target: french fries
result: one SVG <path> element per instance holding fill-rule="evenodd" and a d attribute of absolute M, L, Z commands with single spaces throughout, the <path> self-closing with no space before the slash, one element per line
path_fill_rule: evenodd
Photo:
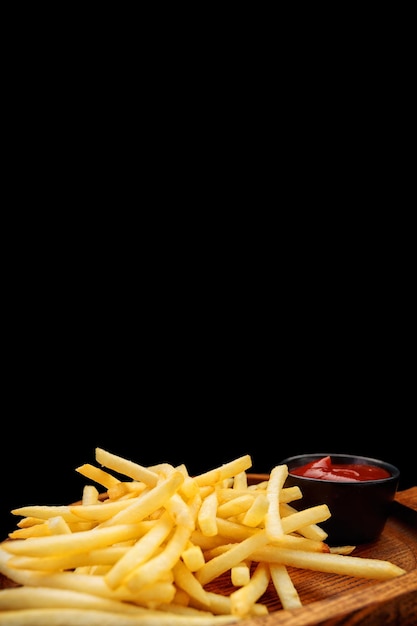
<path fill-rule="evenodd" d="M 97 465 L 87 463 L 75 469 L 87 478 L 80 502 L 65 506 L 23 506 L 11 511 L 20 518 L 15 530 L 0 545 L 0 572 L 17 586 L 0 589 L 0 626 L 57 626 L 61 625 L 116 626 L 213 626 L 237 623 L 249 617 L 267 615 L 270 609 L 261 601 L 268 588 L 274 590 L 283 610 L 302 607 L 302 602 L 290 576 L 290 567 L 385 581 L 404 574 L 405 570 L 391 562 L 352 556 L 353 545 L 330 549 L 320 523 L 331 516 L 326 504 L 297 511 L 290 503 L 303 497 L 299 489 L 283 487 L 288 470 L 285 465 L 274 466 L 268 480 L 249 485 L 246 472 L 251 466 L 251 456 L 245 455 L 195 477 L 189 476 L 186 466 L 174 467 L 167 463 L 146 467 L 97 447 L 94 455 Z M 229 594 L 213 590 L 213 584 L 221 577 L 228 577 L 232 590 Z"/>

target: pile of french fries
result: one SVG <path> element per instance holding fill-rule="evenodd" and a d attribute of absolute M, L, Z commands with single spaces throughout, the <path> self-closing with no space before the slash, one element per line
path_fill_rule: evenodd
<path fill-rule="evenodd" d="M 290 503 L 303 497 L 298 487 L 283 487 L 289 470 L 285 464 L 274 467 L 266 480 L 251 485 L 247 473 L 253 462 L 248 454 L 196 476 L 190 476 L 185 465 L 175 467 L 167 463 L 146 467 L 100 448 L 95 449 L 96 464 L 85 464 L 75 469 L 87 479 L 79 503 L 60 506 L 24 506 L 11 512 L 20 518 L 15 530 L 0 544 L 0 572 L 14 584 L 0 590 L 0 626 L 213 626 L 236 623 L 249 617 L 266 615 L 270 611 L 261 598 L 270 586 L 275 591 L 283 610 L 301 608 L 302 602 L 291 578 L 289 568 L 301 568 L 350 576 L 384 580 L 402 575 L 406 571 L 389 561 L 356 557 L 351 554 L 353 547 L 330 548 L 320 524 L 331 516 L 325 504 L 298 511 Z M 233 590 L 229 594 L 216 590 L 216 581 L 227 576 Z"/>

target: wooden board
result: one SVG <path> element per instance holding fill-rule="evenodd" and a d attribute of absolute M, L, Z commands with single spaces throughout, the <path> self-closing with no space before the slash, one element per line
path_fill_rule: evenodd
<path fill-rule="evenodd" d="M 390 560 L 406 570 L 407 574 L 391 580 L 382 582 L 289 568 L 292 578 L 303 603 L 303 608 L 283 611 L 272 585 L 260 600 L 269 606 L 270 613 L 265 616 L 238 621 L 239 626 L 417 626 L 417 486 L 397 493 L 390 517 L 379 540 L 373 543 L 358 547 L 353 554 L 360 556 Z M 210 588 L 218 592 L 227 593 L 231 592 L 230 577 L 225 575 L 212 583 Z M 0 588 L 14 584 L 0 575 Z M 266 477 L 263 475 L 251 475 L 251 479 L 256 481 Z"/>

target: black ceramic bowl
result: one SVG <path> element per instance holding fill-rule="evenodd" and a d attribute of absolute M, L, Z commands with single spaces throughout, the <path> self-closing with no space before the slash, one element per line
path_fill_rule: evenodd
<path fill-rule="evenodd" d="M 363 544 L 377 540 L 383 530 L 398 487 L 400 472 L 398 468 L 381 460 L 367 457 L 348 454 L 315 453 L 313 454 L 303 454 L 286 458 L 279 463 L 288 466 L 288 476 L 285 482 L 285 487 L 297 485 L 301 489 L 302 498 L 292 503 L 295 509 L 302 509 L 321 504 L 327 504 L 332 517 L 318 525 L 329 534 L 326 541 L 330 546 Z M 330 457 L 334 464 L 352 464 L 369 465 L 386 470 L 390 477 L 370 480 L 341 482 L 337 480 L 325 480 L 321 478 L 310 478 L 290 473 L 294 469 L 326 457 Z"/>

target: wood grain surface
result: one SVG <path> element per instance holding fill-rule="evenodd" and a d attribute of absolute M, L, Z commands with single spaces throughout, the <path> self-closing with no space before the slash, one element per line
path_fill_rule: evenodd
<path fill-rule="evenodd" d="M 245 619 L 237 623 L 241 626 L 417 626 L 417 485 L 407 490 L 398 492 L 392 510 L 381 537 L 376 542 L 357 547 L 352 554 L 359 556 L 390 560 L 407 571 L 403 576 L 382 582 L 318 572 L 288 568 L 303 604 L 301 608 L 294 610 L 283 610 L 271 583 L 267 591 L 260 600 L 268 606 L 270 613 L 266 616 Z M 233 589 L 230 584 L 230 576 L 224 575 L 206 587 L 228 595 Z M 14 584 L 0 576 L 0 588 Z M 256 475 L 255 480 L 261 479 L 265 475 Z"/>

